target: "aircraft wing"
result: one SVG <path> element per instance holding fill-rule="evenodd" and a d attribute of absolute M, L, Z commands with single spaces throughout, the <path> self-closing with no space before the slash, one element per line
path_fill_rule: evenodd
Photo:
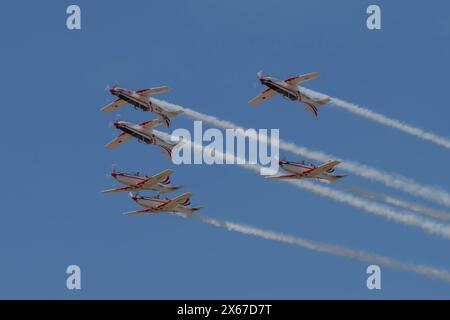
<path fill-rule="evenodd" d="M 124 213 L 124 215 L 132 215 L 147 214 L 151 214 L 158 213 L 162 210 L 156 210 L 153 208 L 148 208 L 150 209 L 146 209 L 134 211 Z"/>
<path fill-rule="evenodd" d="M 192 195 L 192 193 L 188 192 L 179 196 L 164 203 L 157 207 L 160 211 L 172 211 L 179 205 L 189 205 L 189 200 Z"/>
<path fill-rule="evenodd" d="M 117 147 L 119 145 L 127 141 L 131 138 L 131 135 L 130 135 L 126 133 L 123 133 L 121 134 L 106 145 L 105 147 L 109 149 L 113 149 Z"/>
<path fill-rule="evenodd" d="M 120 187 L 122 188 L 109 189 L 100 191 L 103 193 L 107 193 L 120 192 L 133 191 L 137 188 L 131 187 Z"/>
<path fill-rule="evenodd" d="M 276 95 L 276 92 L 273 90 L 269 88 L 261 93 L 261 94 L 254 98 L 249 101 L 249 104 L 254 106 L 258 105 L 264 101 Z"/>
<path fill-rule="evenodd" d="M 142 128 L 147 129 L 149 129 L 156 126 L 161 124 L 163 121 L 163 120 L 159 118 L 157 119 L 151 120 L 143 122 L 139 124 Z"/>
<path fill-rule="evenodd" d="M 159 87 L 150 88 L 138 90 L 135 92 L 143 96 L 149 96 L 153 94 L 163 93 L 168 91 L 171 89 L 167 86 L 163 86 Z"/>
<path fill-rule="evenodd" d="M 121 99 L 118 99 L 113 102 L 107 105 L 100 110 L 103 112 L 111 112 L 121 107 L 126 104 L 126 101 L 125 101 Z"/>
<path fill-rule="evenodd" d="M 317 78 L 320 76 L 320 73 L 314 72 L 315 73 L 310 73 L 298 76 L 297 76 L 284 80 L 287 83 L 294 85 L 298 85 L 301 83 Z"/>
<path fill-rule="evenodd" d="M 291 179 L 296 178 L 294 179 L 299 179 L 303 178 L 303 176 L 298 174 L 285 174 L 283 175 L 267 176 L 267 178 L 272 179 Z"/>
<path fill-rule="evenodd" d="M 331 161 L 327 163 L 302 173 L 303 176 L 315 176 L 323 173 L 331 169 L 342 162 L 339 161 Z"/>
<path fill-rule="evenodd" d="M 138 184 L 136 185 L 139 187 L 148 187 L 154 185 L 159 182 L 163 183 L 165 184 L 169 182 L 169 176 L 174 173 L 174 170 L 168 169 L 167 169 L 153 176 L 148 178 L 149 179 L 144 180 Z"/>

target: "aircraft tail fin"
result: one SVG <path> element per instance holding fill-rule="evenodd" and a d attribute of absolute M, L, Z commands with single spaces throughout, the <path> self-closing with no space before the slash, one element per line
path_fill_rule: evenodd
<path fill-rule="evenodd" d="M 179 185 L 166 185 L 164 189 L 161 193 L 166 193 L 175 191 L 180 189 L 183 188 L 183 185 L 177 184 Z"/>
<path fill-rule="evenodd" d="M 202 206 L 198 206 L 196 207 L 191 207 L 187 210 L 191 211 L 191 213 L 193 213 L 205 207 Z"/>
<path fill-rule="evenodd" d="M 326 104 L 332 100 L 329 98 L 324 98 L 324 99 L 316 101 L 311 100 L 308 103 L 305 107 L 305 109 L 311 112 L 314 117 L 317 117 L 318 115 L 318 107 L 322 106 L 322 105 Z"/>
<path fill-rule="evenodd" d="M 185 142 L 182 140 L 179 141 L 174 144 L 170 144 L 170 143 L 166 141 L 161 139 L 162 140 L 158 142 L 158 146 L 161 148 L 163 153 L 167 154 L 167 155 L 171 160 L 172 158 L 172 153 L 173 149 L 179 146 Z"/>
<path fill-rule="evenodd" d="M 168 128 L 170 126 L 171 118 L 184 112 L 182 110 L 178 110 L 176 111 L 172 111 L 166 112 L 160 115 L 161 119 L 163 122 L 164 126 Z"/>
<path fill-rule="evenodd" d="M 324 99 L 316 101 L 316 102 L 313 104 L 317 107 L 321 106 L 330 102 L 331 100 L 331 98 L 324 98 Z"/>
<path fill-rule="evenodd" d="M 328 175 L 327 180 L 333 183 L 337 182 L 336 181 L 341 179 L 349 175 L 345 174 L 343 175 L 337 175 L 329 176 Z"/>
<path fill-rule="evenodd" d="M 191 215 L 193 214 L 197 211 L 205 207 L 201 206 L 198 206 L 196 207 L 190 207 L 178 208 L 176 211 L 176 212 L 184 214 Z"/>

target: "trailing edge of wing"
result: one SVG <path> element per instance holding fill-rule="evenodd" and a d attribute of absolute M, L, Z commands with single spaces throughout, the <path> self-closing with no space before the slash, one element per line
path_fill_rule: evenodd
<path fill-rule="evenodd" d="M 249 103 L 250 105 L 254 106 L 258 105 L 264 101 L 276 95 L 276 93 L 275 91 L 271 89 L 268 89 L 266 90 L 256 97 L 250 100 Z"/>
<path fill-rule="evenodd" d="M 286 174 L 282 175 L 268 176 L 265 178 L 274 179 L 301 179 L 302 177 L 302 175 L 296 174 Z"/>
<path fill-rule="evenodd" d="M 136 189 L 135 188 L 129 187 L 120 187 L 122 188 L 109 189 L 100 191 L 103 193 L 107 193 L 120 192 L 132 191 Z"/>
<path fill-rule="evenodd" d="M 100 110 L 103 112 L 111 112 L 121 107 L 127 103 L 125 101 L 121 99 L 118 99 L 113 102 L 107 105 Z"/>
<path fill-rule="evenodd" d="M 170 90 L 170 87 L 166 86 L 162 86 L 160 87 L 149 88 L 145 89 L 137 90 L 136 93 L 143 96 L 149 96 L 153 94 L 157 94 L 167 92 Z"/>
<path fill-rule="evenodd" d="M 117 147 L 119 145 L 127 141 L 131 138 L 131 135 L 130 135 L 126 133 L 123 133 L 121 134 L 106 145 L 105 147 L 109 149 L 113 149 Z"/>
<path fill-rule="evenodd" d="M 308 176 L 313 176 L 321 174 L 331 169 L 342 162 L 334 160 L 322 165 L 315 168 L 304 174 Z"/>
<path fill-rule="evenodd" d="M 156 212 L 152 209 L 143 209 L 145 210 L 141 210 L 126 212 L 122 214 L 125 215 L 131 215 L 148 214 L 154 214 L 159 212 Z"/>
<path fill-rule="evenodd" d="M 304 82 L 309 81 L 313 79 L 318 78 L 320 75 L 320 73 L 316 72 L 312 72 L 314 73 L 310 73 L 290 78 L 284 81 L 293 85 L 297 85 Z"/>

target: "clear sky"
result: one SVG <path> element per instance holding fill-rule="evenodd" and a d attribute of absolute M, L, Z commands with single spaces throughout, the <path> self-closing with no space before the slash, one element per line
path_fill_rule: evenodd
<path fill-rule="evenodd" d="M 19 1 L 4 3 L 0 18 L 3 145 L 0 161 L 2 167 L 0 230 L 0 298 L 191 298 L 274 298 L 279 299 L 344 298 L 450 298 L 450 284 L 398 270 L 382 268 L 382 291 L 366 289 L 366 263 L 325 254 L 220 229 L 167 214 L 125 218 L 121 212 L 140 209 L 125 194 L 103 195 L 99 190 L 120 185 L 106 177 L 114 163 L 122 170 L 137 170 L 151 174 L 167 168 L 177 170 L 171 179 L 193 193 L 192 205 L 204 205 L 203 214 L 317 240 L 369 251 L 403 260 L 449 268 L 448 240 L 384 219 L 282 183 L 267 181 L 258 175 L 235 166 L 172 165 L 157 148 L 132 141 L 110 152 L 103 146 L 119 132 L 107 126 L 115 117 L 98 111 L 113 98 L 103 89 L 117 81 L 121 86 L 134 89 L 168 84 L 173 90 L 157 97 L 253 128 L 278 128 L 283 139 L 408 176 L 422 183 L 450 189 L 449 150 L 344 112 L 334 106 L 323 106 L 316 121 L 298 104 L 277 97 L 255 109 L 246 103 L 263 89 L 257 82 L 256 72 L 261 70 L 281 78 L 317 70 L 322 76 L 305 86 L 368 107 L 376 111 L 449 137 L 448 78 L 450 71 L 450 4 L 445 1 L 280 1 L 270 0 L 193 1 Z M 434 205 L 353 175 L 338 183 L 355 185 L 433 206 Z M 67 291 L 65 268 L 72 263 L 82 267 L 82 291 Z M 374 2 L 382 8 L 382 31 L 369 31 L 366 27 L 366 7 Z M 82 9 L 82 30 L 66 30 L 66 7 L 75 2 Z M 136 122 L 154 118 L 125 106 L 120 112 L 121 119 Z M 192 128 L 192 120 L 185 117 L 174 118 L 171 128 Z M 303 160 L 291 154 L 280 152 L 291 160 Z"/>

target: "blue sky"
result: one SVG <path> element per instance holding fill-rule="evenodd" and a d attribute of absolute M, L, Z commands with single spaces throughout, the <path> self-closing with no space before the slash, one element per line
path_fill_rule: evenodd
<path fill-rule="evenodd" d="M 122 170 L 139 170 L 150 174 L 169 167 L 177 170 L 172 179 L 194 193 L 191 203 L 206 206 L 205 215 L 374 252 L 403 260 L 450 268 L 447 240 L 381 218 L 285 184 L 271 182 L 235 166 L 173 166 L 155 147 L 131 142 L 111 152 L 103 146 L 119 132 L 107 126 L 115 117 L 98 110 L 112 99 L 103 89 L 116 81 L 129 88 L 169 85 L 173 91 L 157 97 L 253 128 L 279 128 L 281 137 L 309 148 L 318 149 L 404 175 L 424 183 L 450 189 L 447 150 L 329 106 L 323 107 L 316 121 L 299 105 L 277 97 L 255 109 L 246 103 L 264 88 L 255 84 L 258 69 L 283 79 L 304 72 L 320 72 L 322 77 L 308 83 L 307 87 L 368 107 L 373 110 L 450 137 L 447 95 L 450 51 L 449 4 L 441 0 L 430 3 L 403 1 L 201 1 L 76 1 L 82 11 L 82 31 L 68 31 L 65 26 L 67 1 L 7 2 L 0 20 L 3 43 L 0 57 L 4 141 L 0 163 L 3 171 L 0 241 L 1 255 L 0 298 L 136 298 L 140 299 L 201 298 L 273 298 L 277 299 L 340 298 L 384 299 L 399 298 L 449 298 L 450 284 L 401 271 L 382 267 L 382 291 L 370 291 L 365 287 L 367 264 L 231 232 L 169 215 L 125 217 L 120 213 L 139 208 L 124 195 L 104 195 L 98 191 L 117 184 L 106 176 L 114 162 Z M 381 185 L 351 175 L 342 182 L 431 205 Z M 382 31 L 369 31 L 365 25 L 367 5 L 375 3 L 382 7 Z M 82 271 L 82 290 L 76 292 L 65 289 L 67 265 L 78 264 Z M 123 120 L 138 122 L 154 117 L 126 107 L 119 111 Z M 172 128 L 192 128 L 192 120 L 181 116 L 172 121 Z M 302 160 L 286 153 L 291 160 Z"/>

